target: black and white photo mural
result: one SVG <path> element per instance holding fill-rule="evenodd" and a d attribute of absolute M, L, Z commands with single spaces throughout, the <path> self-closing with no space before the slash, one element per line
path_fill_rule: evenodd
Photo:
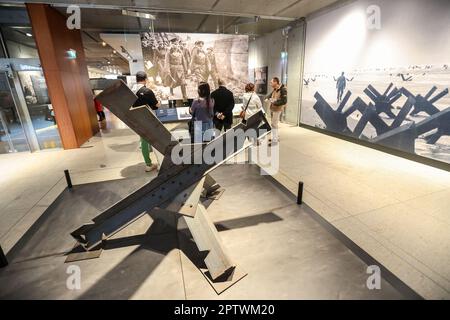
<path fill-rule="evenodd" d="M 145 69 L 158 97 L 163 100 L 172 99 L 185 99 L 197 97 L 197 89 L 199 82 L 208 82 L 213 90 L 219 86 L 217 82 L 219 78 L 225 81 L 227 87 L 236 95 L 242 94 L 248 78 L 248 36 L 242 35 L 208 34 L 166 33 L 157 33 L 147 32 L 141 34 L 141 38 Z"/>
<path fill-rule="evenodd" d="M 357 138 L 444 162 L 450 163 L 450 0 L 358 0 L 308 20 L 307 31 L 301 114 L 301 123 Z"/>

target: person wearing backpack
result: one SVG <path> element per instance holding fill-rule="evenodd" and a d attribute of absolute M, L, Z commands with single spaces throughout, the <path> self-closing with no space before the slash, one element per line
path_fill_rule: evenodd
<path fill-rule="evenodd" d="M 147 79 L 147 75 L 144 71 L 140 71 L 136 73 L 136 83 L 131 90 L 135 93 L 138 98 L 132 107 L 138 107 L 143 105 L 147 105 L 153 110 L 158 109 L 160 105 L 153 91 L 146 86 Z M 142 154 L 146 165 L 145 171 L 149 172 L 157 169 L 159 167 L 155 164 L 153 164 L 149 154 L 153 151 L 152 147 L 148 141 L 141 137 L 140 141 Z"/>

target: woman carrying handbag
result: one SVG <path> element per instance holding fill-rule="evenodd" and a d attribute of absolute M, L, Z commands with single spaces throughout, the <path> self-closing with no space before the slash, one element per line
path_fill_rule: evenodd
<path fill-rule="evenodd" d="M 256 86 L 252 83 L 248 83 L 245 87 L 245 92 L 243 96 L 243 103 L 242 110 L 239 115 L 242 120 L 242 123 L 246 124 L 248 118 L 259 111 L 262 110 L 262 104 L 260 99 L 256 93 L 254 91 Z"/>

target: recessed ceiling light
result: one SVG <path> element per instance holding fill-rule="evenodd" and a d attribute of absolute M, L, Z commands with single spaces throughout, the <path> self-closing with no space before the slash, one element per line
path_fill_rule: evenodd
<path fill-rule="evenodd" d="M 115 50 L 113 50 L 113 54 L 116 54 L 118 52 Z"/>
<path fill-rule="evenodd" d="M 26 36 L 31 37 L 32 37 L 32 34 L 30 33 L 26 33 Z"/>
<path fill-rule="evenodd" d="M 103 41 L 102 44 L 103 48 L 104 47 L 106 46 L 106 42 Z"/>

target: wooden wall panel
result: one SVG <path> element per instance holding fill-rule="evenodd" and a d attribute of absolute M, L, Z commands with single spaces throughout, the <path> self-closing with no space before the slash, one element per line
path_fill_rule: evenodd
<path fill-rule="evenodd" d="M 47 84 L 62 142 L 65 149 L 77 148 L 99 131 L 89 79 L 80 30 L 69 30 L 66 26 L 66 17 L 46 4 L 26 4 L 35 37 L 36 43 Z M 70 49 L 76 50 L 78 58 L 71 60 L 67 59 L 66 52 Z"/>

